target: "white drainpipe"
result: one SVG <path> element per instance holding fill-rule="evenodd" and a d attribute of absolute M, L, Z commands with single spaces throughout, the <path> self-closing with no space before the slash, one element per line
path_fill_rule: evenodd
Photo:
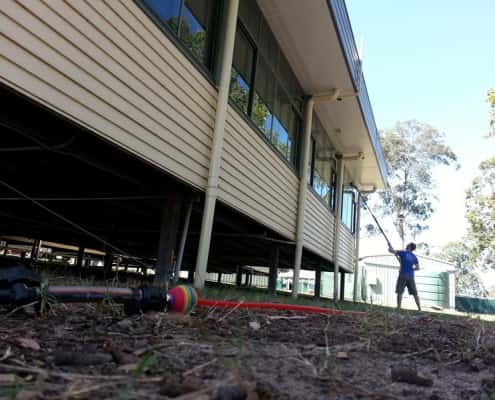
<path fill-rule="evenodd" d="M 361 194 L 359 191 L 357 195 L 358 196 L 357 201 L 357 209 L 355 233 L 355 252 L 354 275 L 353 301 L 356 302 L 358 298 L 358 292 L 359 272 L 360 274 L 359 267 L 359 254 L 360 236 L 361 202 Z"/>
<path fill-rule="evenodd" d="M 294 269 L 292 293 L 292 297 L 297 298 L 298 294 L 300 272 L 303 248 L 304 240 L 304 229 L 305 207 L 307 188 L 307 168 L 309 160 L 309 154 L 312 125 L 312 121 L 314 102 L 314 100 L 311 96 L 307 101 L 305 106 L 304 127 L 303 137 L 301 151 L 300 168 L 300 181 L 298 201 L 298 210 L 296 230 L 296 244 L 294 264 Z"/>
<path fill-rule="evenodd" d="M 336 206 L 335 227 L 334 244 L 334 301 L 337 302 L 339 301 L 339 269 L 340 247 L 341 217 L 342 213 L 343 193 L 344 169 L 344 161 L 342 156 L 337 159 L 337 177 Z"/>
<path fill-rule="evenodd" d="M 328 92 L 316 94 L 308 98 L 305 109 L 303 138 L 302 142 L 300 166 L 300 181 L 298 201 L 298 212 L 296 226 L 296 244 L 294 264 L 294 271 L 292 297 L 296 298 L 298 295 L 300 271 L 304 241 L 304 232 L 305 206 L 307 194 L 307 168 L 309 160 L 309 153 L 312 125 L 313 109 L 315 103 L 328 102 L 332 102 L 338 100 L 341 92 L 337 87 Z"/>
<path fill-rule="evenodd" d="M 218 190 L 218 185 L 226 117 L 227 113 L 232 63 L 239 4 L 239 0 L 229 0 L 228 5 L 221 63 L 216 112 L 208 180 L 205 196 L 205 201 L 195 271 L 194 286 L 199 289 L 203 288 L 206 277 L 207 268 L 213 221 Z"/>

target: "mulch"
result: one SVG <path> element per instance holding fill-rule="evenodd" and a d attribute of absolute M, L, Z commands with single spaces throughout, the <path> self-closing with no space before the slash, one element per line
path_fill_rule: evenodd
<path fill-rule="evenodd" d="M 201 400 L 268 399 L 484 399 L 495 398 L 495 325 L 466 318 L 449 318 L 423 313 L 374 312 L 362 317 L 343 315 L 322 315 L 285 312 L 197 308 L 191 315 L 153 312 L 129 317 L 123 315 L 120 306 L 110 303 L 105 304 L 55 305 L 41 317 L 28 307 L 11 314 L 0 308 L 0 398 L 23 399 L 197 399 Z"/>

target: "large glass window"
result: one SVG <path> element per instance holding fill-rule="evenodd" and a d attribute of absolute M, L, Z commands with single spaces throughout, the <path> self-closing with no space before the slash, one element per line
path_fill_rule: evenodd
<path fill-rule="evenodd" d="M 236 35 L 230 92 L 231 99 L 254 123 L 266 138 L 285 159 L 295 165 L 300 125 L 300 100 L 302 96 L 302 91 L 287 61 L 283 56 L 271 31 L 254 1 L 241 1 L 239 15 L 240 19 Z"/>
<path fill-rule="evenodd" d="M 310 151 L 310 158 L 308 168 L 308 182 L 315 192 L 320 196 L 330 209 L 334 210 L 336 201 L 336 184 L 335 161 L 333 157 L 333 148 L 323 127 L 316 115 L 314 113 L 313 117 L 311 146 Z"/>
<path fill-rule="evenodd" d="M 217 1 L 213 0 L 142 0 L 145 5 L 149 8 L 160 22 L 179 38 L 179 39 L 195 58 L 210 69 L 212 64 L 211 60 L 212 44 L 214 35 L 213 33 L 214 17 L 217 13 Z"/>
<path fill-rule="evenodd" d="M 255 48 L 250 42 L 246 34 L 240 28 L 236 34 L 234 49 L 230 93 L 231 99 L 241 108 L 244 113 L 249 114 L 250 110 L 250 100 L 252 88 L 253 74 L 253 68 L 255 57 Z"/>
<path fill-rule="evenodd" d="M 342 221 L 343 225 L 350 229 L 353 234 L 355 231 L 356 207 L 356 195 L 354 189 L 346 189 L 343 191 L 342 206 Z"/>

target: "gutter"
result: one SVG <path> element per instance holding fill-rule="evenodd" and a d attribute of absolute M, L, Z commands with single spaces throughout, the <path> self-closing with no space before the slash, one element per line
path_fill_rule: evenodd
<path fill-rule="evenodd" d="M 327 0 L 327 3 L 334 27 L 337 33 L 338 38 L 342 53 L 344 57 L 354 90 L 358 99 L 358 103 L 363 120 L 367 128 L 369 137 L 385 188 L 389 189 L 388 179 L 386 165 L 380 143 L 378 132 L 364 78 L 362 74 L 361 66 L 350 21 L 345 4 L 344 0 Z M 347 50 L 345 45 L 346 37 L 352 49 L 352 54 Z M 356 63 L 358 71 L 356 76 L 353 63 Z M 344 22 L 340 22 L 343 17 Z M 373 134 L 376 139 L 373 139 Z"/>

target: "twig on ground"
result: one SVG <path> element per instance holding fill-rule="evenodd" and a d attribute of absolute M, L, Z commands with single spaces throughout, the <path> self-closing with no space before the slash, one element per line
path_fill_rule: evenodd
<path fill-rule="evenodd" d="M 77 397 L 83 395 L 102 389 L 112 387 L 120 384 L 122 382 L 105 382 L 107 383 L 96 384 L 91 386 L 87 386 L 78 390 L 68 390 L 67 393 L 64 393 L 63 396 L 65 398 Z"/>
<path fill-rule="evenodd" d="M 403 358 L 407 358 L 415 356 L 422 355 L 426 354 L 430 352 L 435 352 L 435 349 L 432 347 L 430 347 L 426 349 L 421 351 L 410 353 L 405 354 L 404 353 Z"/>
<path fill-rule="evenodd" d="M 244 302 L 244 300 L 240 300 L 237 305 L 231 309 L 220 318 L 219 317 L 218 322 L 221 322 L 223 320 L 232 313 L 240 307 Z"/>
<path fill-rule="evenodd" d="M 195 367 L 184 372 L 182 375 L 185 377 L 194 373 L 218 361 L 218 360 L 219 359 L 215 358 L 211 360 Z"/>
<path fill-rule="evenodd" d="M 36 305 L 39 301 L 40 300 L 36 300 L 36 301 L 26 304 L 19 306 L 15 308 L 3 316 L 3 319 L 7 318 L 12 315 L 19 311 L 30 307 Z"/>
<path fill-rule="evenodd" d="M 35 374 L 47 376 L 52 376 L 62 378 L 68 380 L 80 379 L 97 380 L 123 380 L 128 379 L 128 375 L 93 375 L 74 373 L 69 373 L 54 371 L 33 367 L 21 366 L 17 366 L 8 364 L 0 363 L 0 369 L 8 371 L 22 372 Z"/>

